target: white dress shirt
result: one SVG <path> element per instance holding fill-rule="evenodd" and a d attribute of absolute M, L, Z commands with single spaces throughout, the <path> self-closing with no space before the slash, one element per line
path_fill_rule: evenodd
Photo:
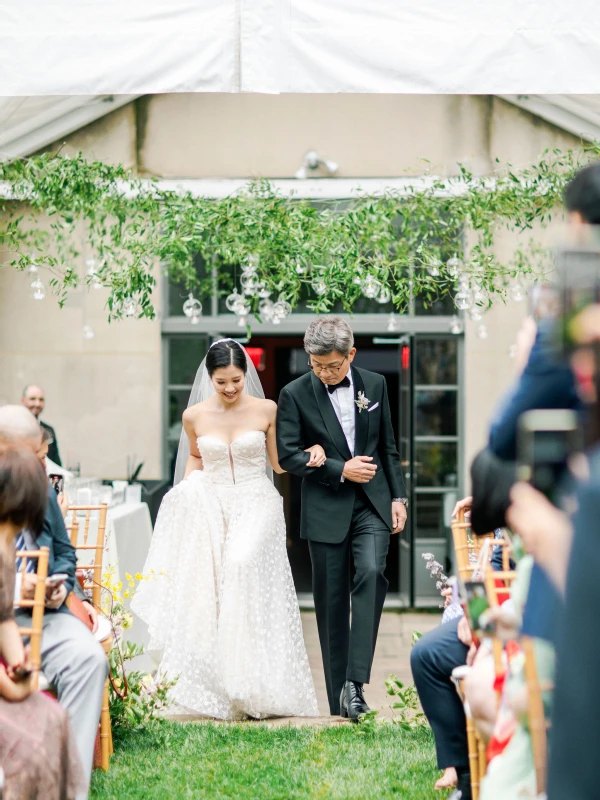
<path fill-rule="evenodd" d="M 354 456 L 355 446 L 355 410 L 353 378 L 351 369 L 349 369 L 347 376 L 350 382 L 350 386 L 339 387 L 335 392 L 328 394 L 333 407 L 344 433 L 351 455 Z"/>

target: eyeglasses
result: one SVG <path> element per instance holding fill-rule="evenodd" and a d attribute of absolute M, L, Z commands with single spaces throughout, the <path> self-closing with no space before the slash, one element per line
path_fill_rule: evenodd
<path fill-rule="evenodd" d="M 331 373 L 336 374 L 343 366 L 345 362 L 347 357 L 345 357 L 341 363 L 337 365 L 331 365 L 323 367 L 317 365 L 313 365 L 310 359 L 308 363 L 309 368 L 313 371 L 318 375 L 324 373 Z"/>

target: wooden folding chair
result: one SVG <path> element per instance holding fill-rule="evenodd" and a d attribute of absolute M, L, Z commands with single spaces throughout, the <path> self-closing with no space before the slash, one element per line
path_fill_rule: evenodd
<path fill-rule="evenodd" d="M 14 602 L 15 608 L 32 608 L 31 626 L 19 626 L 20 635 L 28 638 L 30 646 L 30 661 L 33 669 L 32 678 L 32 686 L 34 690 L 38 689 L 41 664 L 41 644 L 45 606 L 46 582 L 48 571 L 49 547 L 44 547 L 35 551 L 17 551 L 16 557 L 21 559 L 21 581 L 26 573 L 27 560 L 37 559 L 37 568 L 36 572 L 37 580 L 33 600 L 24 599 L 21 591 L 21 597 Z"/>
<path fill-rule="evenodd" d="M 84 553 L 93 555 L 89 564 L 87 555 L 80 567 L 85 571 L 84 590 L 91 590 L 91 601 L 96 609 L 100 609 L 101 603 L 103 557 L 107 514 L 107 503 L 101 505 L 69 506 L 68 514 L 65 523 L 70 535 L 72 545 L 78 553 Z M 110 756 L 113 752 L 112 730 L 110 721 L 109 698 L 109 682 L 107 678 L 104 689 L 100 722 L 101 763 L 104 770 L 108 771 Z M 100 643 L 108 657 L 113 645 L 112 636 L 109 636 Z M 90 541 L 90 530 L 94 512 L 98 513 L 93 542 Z"/>
<path fill-rule="evenodd" d="M 463 580 L 470 580 L 474 568 L 478 560 L 481 548 L 486 539 L 495 541 L 493 533 L 477 536 L 472 534 L 470 528 L 470 523 L 466 522 L 465 517 L 465 513 L 466 509 L 460 509 L 457 520 L 452 521 L 451 527 L 453 539 L 457 570 L 460 578 Z"/>
<path fill-rule="evenodd" d="M 547 724 L 545 716 L 541 688 L 537 668 L 534 645 L 534 640 L 528 636 L 522 636 L 520 641 L 525 659 L 524 668 L 528 700 L 528 709 L 527 713 L 531 738 L 538 796 L 546 792 L 547 754 Z"/>

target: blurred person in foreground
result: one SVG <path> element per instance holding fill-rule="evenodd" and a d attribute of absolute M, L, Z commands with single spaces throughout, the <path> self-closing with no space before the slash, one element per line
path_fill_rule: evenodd
<path fill-rule="evenodd" d="M 59 452 L 56 434 L 53 427 L 40 419 L 45 406 L 45 394 L 43 389 L 39 385 L 31 384 L 24 388 L 21 399 L 21 404 L 25 406 L 36 418 L 43 429 L 47 432 L 48 440 L 48 451 L 47 456 L 49 460 L 61 468 L 62 464 Z"/>
<path fill-rule="evenodd" d="M 13 602 L 15 587 L 15 542 L 20 530 L 26 526 L 35 537 L 42 530 L 48 498 L 46 476 L 34 454 L 26 448 L 15 448 L 0 444 L 0 751 L 1 795 L 4 800 L 19 800 L 37 797 L 47 800 L 73 800 L 84 791 L 85 783 L 67 712 L 56 701 L 31 688 L 31 670 L 14 615 Z"/>
<path fill-rule="evenodd" d="M 600 515 L 600 446 L 597 441 L 588 452 L 586 461 L 578 460 L 582 474 L 576 498 L 576 510 L 572 517 L 555 507 L 542 495 L 526 483 L 518 483 L 511 492 L 512 504 L 508 512 L 512 523 L 523 539 L 525 545 L 550 576 L 565 602 L 564 614 L 557 638 L 557 667 L 549 765 L 548 800 L 590 800 L 598 796 L 597 768 L 593 755 L 600 747 L 600 643 L 597 636 L 597 621 L 600 604 L 600 537 L 598 526 Z M 582 346 L 573 353 L 572 363 L 597 431 L 600 418 L 600 407 L 598 403 L 600 326 L 600 305 L 590 305 L 580 313 L 572 323 L 573 338 Z"/>
<path fill-rule="evenodd" d="M 18 549 L 37 549 L 45 544 L 50 550 L 48 574 L 67 574 L 66 580 L 47 597 L 42 640 L 42 670 L 47 680 L 56 690 L 60 704 L 69 712 L 86 780 L 90 779 L 92 769 L 94 745 L 99 722 L 103 690 L 108 668 L 106 656 L 101 646 L 82 622 L 70 613 L 65 601 L 75 585 L 76 553 L 70 542 L 54 489 L 47 485 L 48 503 L 41 533 L 33 542 L 27 529 L 21 532 L 24 546 L 18 543 Z M 0 443 L 29 448 L 39 458 L 43 452 L 41 427 L 29 411 L 20 406 L 0 406 Z M 35 586 L 35 575 L 27 572 L 24 578 L 23 595 L 32 597 Z M 28 613 L 20 609 L 16 615 L 17 621 L 26 626 Z"/>

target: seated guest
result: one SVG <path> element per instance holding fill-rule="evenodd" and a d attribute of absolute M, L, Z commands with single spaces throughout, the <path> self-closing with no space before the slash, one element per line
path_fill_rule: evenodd
<path fill-rule="evenodd" d="M 55 464 L 62 468 L 56 435 L 53 427 L 43 421 L 39 418 L 45 407 L 45 398 L 43 388 L 33 384 L 25 387 L 21 398 L 21 402 L 36 418 L 43 429 L 47 431 L 48 439 L 48 449 L 47 454 L 49 459 Z"/>
<path fill-rule="evenodd" d="M 15 576 L 15 540 L 20 529 L 25 526 L 35 534 L 41 530 L 48 498 L 45 475 L 34 455 L 28 449 L 15 449 L 0 445 L 0 763 L 3 773 L 2 800 L 18 800 L 37 797 L 46 800 L 72 800 L 85 791 L 85 782 L 66 710 L 53 700 L 40 693 L 31 691 L 31 678 L 21 637 L 14 618 L 13 603 Z"/>
<path fill-rule="evenodd" d="M 57 692 L 59 702 L 68 710 L 76 739 L 86 779 L 90 779 L 93 761 L 94 746 L 100 715 L 103 690 L 108 668 L 103 649 L 83 623 L 69 612 L 65 602 L 75 583 L 76 553 L 70 542 L 54 490 L 48 487 L 48 504 L 41 534 L 37 537 L 36 548 L 45 545 L 50 548 L 49 574 L 65 573 L 67 580 L 47 598 L 42 641 L 42 668 L 44 675 Z M 41 432 L 37 421 L 27 410 L 17 406 L 0 406 L 0 441 L 26 446 L 37 455 L 41 446 Z M 31 575 L 26 580 L 25 590 L 33 595 L 34 583 Z M 24 611 L 18 611 L 17 620 L 24 618 Z"/>

